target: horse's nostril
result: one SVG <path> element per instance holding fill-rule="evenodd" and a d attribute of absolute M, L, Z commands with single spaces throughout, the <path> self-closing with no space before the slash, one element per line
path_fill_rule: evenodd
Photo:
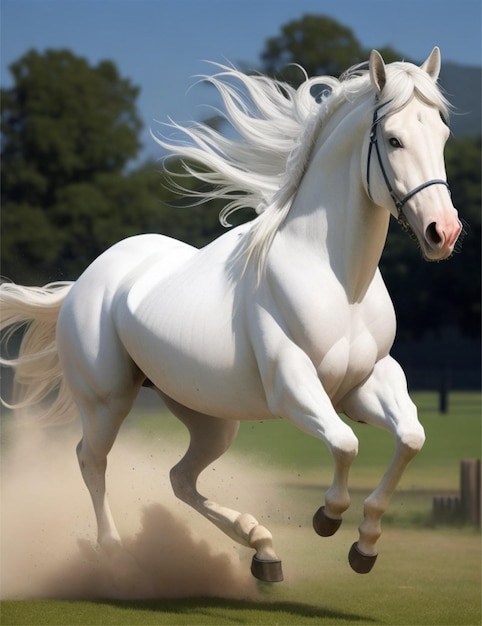
<path fill-rule="evenodd" d="M 426 232 L 426 238 L 430 243 L 437 244 L 441 243 L 442 239 L 440 235 L 437 230 L 437 227 L 435 222 L 433 222 L 427 227 Z"/>

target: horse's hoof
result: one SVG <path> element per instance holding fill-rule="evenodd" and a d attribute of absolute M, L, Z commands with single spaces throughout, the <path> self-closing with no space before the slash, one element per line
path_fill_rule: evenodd
<path fill-rule="evenodd" d="M 324 510 L 325 506 L 321 506 L 318 510 L 313 517 L 313 527 L 316 533 L 321 536 L 326 537 L 332 536 L 339 529 L 343 519 L 335 519 L 331 518 L 326 515 Z"/>
<path fill-rule="evenodd" d="M 349 562 L 352 569 L 356 572 L 360 574 L 365 574 L 370 572 L 374 565 L 378 555 L 368 556 L 360 552 L 356 541 L 352 546 L 349 553 Z"/>
<path fill-rule="evenodd" d="M 255 554 L 252 559 L 251 572 L 254 577 L 265 582 L 279 582 L 283 581 L 283 577 L 281 561 L 277 560 L 264 560 L 258 559 Z"/>

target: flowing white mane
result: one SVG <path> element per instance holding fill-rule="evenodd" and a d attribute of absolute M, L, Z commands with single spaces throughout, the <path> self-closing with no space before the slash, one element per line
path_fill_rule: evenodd
<path fill-rule="evenodd" d="M 248 257 L 255 251 L 259 261 L 264 257 L 276 232 L 290 209 L 291 203 L 308 164 L 313 146 L 324 123 L 343 103 L 356 101 L 361 97 L 373 97 L 375 106 L 375 93 L 365 64 L 351 68 L 339 79 L 328 76 L 308 78 L 296 89 L 285 83 L 260 75 L 247 75 L 231 67 L 215 64 L 221 71 L 216 75 L 203 77 L 218 89 L 225 108 L 223 115 L 240 136 L 231 140 L 206 124 L 196 123 L 186 127 L 173 122 L 169 126 L 185 135 L 186 141 L 171 143 L 158 135 L 153 138 L 174 157 L 182 160 L 184 172 L 175 176 L 192 176 L 208 185 L 208 190 L 185 189 L 180 183 L 172 183 L 178 192 L 196 198 L 198 202 L 206 202 L 216 197 L 230 200 L 219 215 L 222 225 L 230 226 L 228 219 L 233 212 L 244 207 L 253 208 L 261 217 L 252 232 L 248 250 Z M 438 108 L 444 117 L 448 117 L 448 104 L 436 85 L 426 72 L 411 63 L 400 62 L 387 65 L 387 83 L 378 104 L 386 104 L 383 115 L 388 115 L 404 107 L 414 96 Z M 313 88 L 324 91 L 320 97 L 314 99 Z"/>

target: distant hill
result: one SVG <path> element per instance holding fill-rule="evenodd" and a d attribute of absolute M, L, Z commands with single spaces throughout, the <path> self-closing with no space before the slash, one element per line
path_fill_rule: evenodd
<path fill-rule="evenodd" d="M 449 62 L 443 62 L 440 78 L 440 83 L 448 99 L 454 108 L 451 115 L 450 124 L 454 137 L 481 135 L 481 97 L 482 85 L 481 81 L 482 67 L 465 66 Z"/>

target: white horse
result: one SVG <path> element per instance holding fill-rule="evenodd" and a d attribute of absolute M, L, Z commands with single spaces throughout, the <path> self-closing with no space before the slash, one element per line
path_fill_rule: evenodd
<path fill-rule="evenodd" d="M 251 570 L 256 577 L 269 581 L 282 580 L 281 565 L 272 545 L 272 535 L 250 514 L 227 508 L 201 495 L 196 487 L 199 474 L 230 447 L 241 421 L 283 418 L 326 444 L 334 460 L 334 478 L 312 523 L 318 535 L 333 535 L 349 505 L 348 472 L 359 448 L 356 436 L 338 414 L 391 431 L 397 440 L 393 460 L 380 484 L 366 499 L 358 538 L 348 557 L 353 570 L 366 574 L 375 563 L 382 516 L 407 464 L 424 444 L 424 432 L 407 390 L 404 372 L 389 354 L 395 335 L 395 314 L 378 268 L 391 213 L 416 238 L 425 259 L 436 261 L 450 257 L 462 229 L 447 186 L 442 149 L 450 133 L 446 125 L 448 106 L 437 86 L 441 55 L 436 47 L 421 67 L 408 63 L 385 64 L 378 52 L 372 51 L 369 63 L 350 70 L 339 80 L 329 77 L 307 79 L 297 90 L 262 76 L 247 76 L 227 67 L 211 79 L 223 98 L 227 116 L 241 137 L 229 139 L 201 124 L 182 129 L 189 141 L 173 146 L 157 140 L 184 160 L 187 173 L 212 185 L 200 200 L 219 197 L 231 199 L 221 217 L 242 206 L 254 207 L 259 215 L 199 250 L 161 235 L 145 234 L 119 242 L 94 261 L 75 283 L 59 283 L 41 288 L 1 285 L 2 327 L 29 324 L 17 359 L 2 362 L 15 368 L 20 394 L 11 406 L 36 405 L 58 388 L 58 395 L 43 416 L 58 419 L 80 412 L 84 433 L 77 450 L 81 471 L 92 498 L 98 525 L 98 544 L 108 552 L 122 545 L 105 494 L 105 473 L 108 454 L 142 384 L 154 387 L 172 412 L 189 428 L 191 440 L 184 458 L 170 471 L 174 493 L 235 540 L 255 550 Z M 312 88 L 326 86 L 321 97 L 313 98 Z"/>

